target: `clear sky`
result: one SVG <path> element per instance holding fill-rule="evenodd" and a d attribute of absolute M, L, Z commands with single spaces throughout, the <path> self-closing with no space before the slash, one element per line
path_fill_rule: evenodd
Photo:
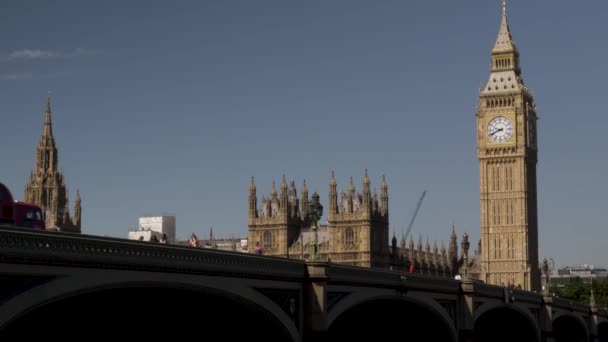
<path fill-rule="evenodd" d="M 479 87 L 489 76 L 490 52 L 500 26 L 501 0 L 349 1 L 52 1 L 6 0 L 0 2 L 0 152 L 0 178 L 21 200 L 28 175 L 34 165 L 36 145 L 43 127 L 45 97 L 51 92 L 55 136 L 72 206 L 76 189 L 81 189 L 84 233 L 126 237 L 129 228 L 135 227 L 141 214 L 175 213 L 179 237 L 208 234 L 210 226 L 218 236 L 245 235 L 247 230 L 247 200 L 250 177 L 254 175 L 259 195 L 270 193 L 272 181 L 280 182 L 283 173 L 299 187 L 305 178 L 311 193 L 316 189 L 327 207 L 329 173 L 335 170 L 339 190 L 346 189 L 352 175 L 359 191 L 365 167 L 375 188 L 385 174 L 389 185 L 390 229 L 400 235 L 409 222 L 422 191 L 429 190 L 413 228 L 414 236 L 447 241 L 454 221 L 459 236 L 466 231 L 476 243 L 479 237 L 479 174 L 476 156 L 476 109 Z M 558 265 L 589 263 L 608 265 L 607 203 L 606 116 L 608 1 L 536 1 L 509 0 L 507 10 L 512 33 L 520 52 L 524 81 L 532 90 L 538 107 L 538 178 L 540 258 L 554 258 Z"/>

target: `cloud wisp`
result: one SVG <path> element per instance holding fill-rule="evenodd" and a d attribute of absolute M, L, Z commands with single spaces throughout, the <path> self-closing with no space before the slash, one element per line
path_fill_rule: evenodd
<path fill-rule="evenodd" d="M 29 80 L 33 78 L 33 74 L 30 72 L 23 72 L 19 73 L 9 73 L 0 75 L 0 80 L 7 81 L 12 81 Z"/>
<path fill-rule="evenodd" d="M 26 61 L 35 60 L 65 58 L 71 58 L 87 56 L 94 55 L 100 53 L 96 50 L 94 50 L 83 48 L 74 48 L 76 49 L 66 52 L 52 51 L 48 50 L 32 49 L 27 49 L 17 50 L 13 51 L 8 55 L 7 60 L 12 61 Z"/>

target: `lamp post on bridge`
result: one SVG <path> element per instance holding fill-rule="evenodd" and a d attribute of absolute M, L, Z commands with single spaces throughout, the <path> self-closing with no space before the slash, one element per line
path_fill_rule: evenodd
<path fill-rule="evenodd" d="M 311 201 L 308 206 L 307 211 L 307 215 L 311 222 L 311 228 L 313 232 L 313 241 L 311 245 L 311 261 L 316 261 L 319 259 L 318 246 L 318 230 L 317 221 L 321 218 L 323 211 L 323 207 L 320 202 L 319 197 L 316 191 L 312 196 Z"/>
<path fill-rule="evenodd" d="M 545 276 L 545 284 L 543 293 L 546 295 L 550 294 L 549 293 L 549 286 L 550 282 L 549 275 L 549 267 L 548 260 L 545 258 L 543 261 L 542 265 L 542 269 Z"/>
<path fill-rule="evenodd" d="M 464 233 L 462 242 L 463 256 L 463 280 L 469 280 L 468 263 L 468 252 L 470 245 L 470 243 L 468 239 L 468 234 Z"/>
<path fill-rule="evenodd" d="M 597 307 L 597 305 L 594 293 L 593 284 L 593 278 L 591 278 L 590 281 L 590 299 L 589 303 L 591 307 L 596 309 Z"/>

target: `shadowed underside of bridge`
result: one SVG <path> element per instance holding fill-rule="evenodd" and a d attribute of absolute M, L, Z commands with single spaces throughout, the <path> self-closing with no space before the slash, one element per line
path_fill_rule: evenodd
<path fill-rule="evenodd" d="M 552 324 L 553 326 L 553 331 L 555 338 L 556 342 L 587 342 L 587 328 L 579 320 L 572 316 L 565 315 L 555 319 Z"/>
<path fill-rule="evenodd" d="M 598 332 L 599 342 L 608 342 L 608 322 L 605 322 L 598 325 Z"/>
<path fill-rule="evenodd" d="M 42 336 L 46 339 L 70 340 L 92 335 L 98 338 L 119 338 L 123 336 L 136 336 L 140 338 L 168 335 L 195 337 L 201 338 L 212 335 L 225 337 L 229 340 L 249 339 L 257 335 L 263 336 L 266 341 L 292 341 L 290 335 L 281 323 L 271 314 L 253 303 L 220 292 L 181 288 L 157 287 L 132 287 L 99 289 L 62 298 L 44 304 L 23 314 L 10 322 L 0 332 L 0 338 L 17 336 L 22 340 Z"/>
<path fill-rule="evenodd" d="M 329 341 L 351 340 L 356 341 L 360 340 L 365 336 L 374 336 L 374 340 L 382 341 L 389 338 L 393 340 L 403 339 L 408 340 L 415 335 L 424 336 L 425 340 L 432 341 L 454 341 L 450 328 L 443 318 L 429 309 L 415 303 L 402 300 L 386 299 L 380 299 L 362 303 L 342 313 L 329 327 Z"/>
<path fill-rule="evenodd" d="M 534 342 L 538 341 L 538 329 L 534 323 L 517 311 L 507 307 L 498 307 L 482 314 L 475 322 L 474 328 L 477 342 L 510 342 L 514 341 L 523 342 Z"/>

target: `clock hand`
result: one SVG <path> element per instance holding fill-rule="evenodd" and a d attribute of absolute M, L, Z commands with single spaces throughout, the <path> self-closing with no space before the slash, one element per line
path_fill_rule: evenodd
<path fill-rule="evenodd" d="M 503 131 L 503 128 L 500 128 L 494 131 L 495 132 L 490 133 L 490 137 L 491 136 L 497 133 L 498 132 Z"/>

